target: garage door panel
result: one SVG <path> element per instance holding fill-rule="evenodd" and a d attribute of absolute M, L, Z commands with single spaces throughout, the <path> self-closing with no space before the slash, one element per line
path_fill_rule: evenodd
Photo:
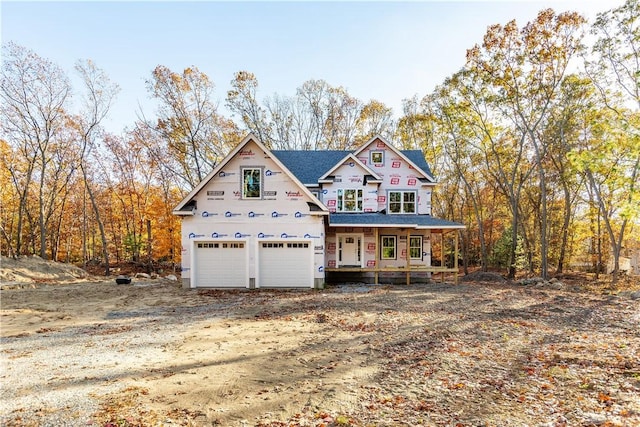
<path fill-rule="evenodd" d="M 261 242 L 259 245 L 259 272 L 260 276 L 259 287 L 312 287 L 313 281 L 313 246 L 308 242 Z"/>
<path fill-rule="evenodd" d="M 247 254 L 247 245 L 243 242 L 198 242 L 196 245 L 196 287 L 236 288 L 241 287 L 247 287 L 248 283 Z"/>

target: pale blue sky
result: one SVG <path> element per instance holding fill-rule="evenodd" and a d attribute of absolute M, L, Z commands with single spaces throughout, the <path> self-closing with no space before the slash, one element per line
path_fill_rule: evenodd
<path fill-rule="evenodd" d="M 520 26 L 535 18 L 539 10 L 550 7 L 557 11 L 575 10 L 592 19 L 600 12 L 622 4 L 622 0 L 513 1 L 398 2 L 229 2 L 207 1 L 185 2 L 130 2 L 120 1 L 98 2 L 27 2 L 1 1 L 2 42 L 13 41 L 56 63 L 71 75 L 77 59 L 91 59 L 122 88 L 106 126 L 111 132 L 120 132 L 122 128 L 133 124 L 141 107 L 147 116 L 152 116 L 154 107 L 150 101 L 144 83 L 158 64 L 179 72 L 193 64 L 216 83 L 216 93 L 221 109 L 234 72 L 244 70 L 254 73 L 260 85 L 259 99 L 276 93 L 291 96 L 302 83 L 310 79 L 324 79 L 331 85 L 345 87 L 351 95 L 365 101 L 377 99 L 392 107 L 396 115 L 401 115 L 401 99 L 425 95 L 464 64 L 466 50 L 482 40 L 488 26 L 516 19 Z"/>

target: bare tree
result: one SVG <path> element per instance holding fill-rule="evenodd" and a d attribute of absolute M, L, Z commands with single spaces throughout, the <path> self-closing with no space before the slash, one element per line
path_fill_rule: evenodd
<path fill-rule="evenodd" d="M 101 135 L 100 124 L 107 115 L 119 89 L 117 85 L 112 83 L 104 71 L 96 67 L 92 60 L 78 61 L 75 68 L 80 76 L 84 86 L 81 111 L 77 119 L 78 141 L 80 156 L 79 163 L 86 192 L 89 197 L 95 219 L 99 228 L 102 245 L 102 255 L 105 266 L 105 274 L 107 277 L 110 273 L 108 242 L 104 224 L 92 185 L 88 168 L 88 161 L 96 149 L 97 140 Z M 83 239 L 83 249 L 86 246 L 86 235 Z M 86 253 L 86 248 L 82 251 Z"/>
<path fill-rule="evenodd" d="M 217 113 L 217 105 L 213 98 L 214 85 L 206 74 L 193 67 L 187 68 L 181 73 L 177 73 L 164 66 L 157 66 L 147 82 L 147 89 L 159 103 L 157 121 L 153 122 L 144 120 L 136 125 L 146 127 L 158 136 L 153 140 L 163 143 L 157 150 L 159 165 L 170 168 L 171 172 L 176 178 L 176 184 L 183 189 L 195 187 L 215 166 L 220 159 L 225 156 L 239 137 L 238 129 L 232 121 L 224 118 Z"/>
<path fill-rule="evenodd" d="M 57 140 L 58 135 L 67 124 L 67 120 L 65 107 L 70 97 L 70 85 L 67 77 L 59 67 L 29 50 L 14 43 L 8 43 L 3 49 L 2 78 L 0 88 L 2 124 L 2 138 L 9 142 L 23 158 L 24 162 L 17 162 L 9 165 L 17 195 L 20 199 L 16 232 L 15 254 L 20 254 L 22 250 L 22 240 L 24 217 L 29 214 L 28 200 L 32 184 L 36 185 L 36 193 L 39 236 L 39 252 L 42 259 L 47 259 L 46 248 L 47 230 L 54 196 L 59 190 L 59 180 L 55 179 L 56 175 L 62 173 L 60 168 L 64 163 L 56 162 L 54 155 L 56 149 L 63 149 L 64 141 Z M 48 187 L 52 182 L 55 188 Z M 48 180 L 53 173 L 54 179 Z"/>

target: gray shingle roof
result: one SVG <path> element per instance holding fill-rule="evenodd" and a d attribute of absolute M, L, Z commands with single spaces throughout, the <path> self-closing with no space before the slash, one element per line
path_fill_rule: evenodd
<path fill-rule="evenodd" d="M 420 150 L 401 150 L 402 153 L 417 166 L 429 175 L 435 179 L 426 160 L 422 151 Z"/>
<path fill-rule="evenodd" d="M 311 151 L 293 150 L 273 150 L 272 152 L 302 183 L 306 185 L 312 184 L 317 185 L 319 178 L 350 153 L 350 151 L 338 150 Z"/>
<path fill-rule="evenodd" d="M 372 213 L 331 213 L 329 217 L 329 222 L 330 226 L 353 226 L 357 225 L 366 226 L 378 226 L 382 225 L 391 226 L 411 226 L 413 225 L 421 227 L 438 228 L 464 228 L 463 224 L 443 219 L 433 217 L 429 215 L 397 214 Z"/>
<path fill-rule="evenodd" d="M 306 151 L 298 150 L 273 150 L 272 153 L 305 185 L 314 185 L 318 183 L 319 178 L 327 172 L 352 151 L 339 150 Z M 402 150 L 401 152 L 412 162 L 430 176 L 432 176 L 429 166 L 426 161 L 423 154 L 420 150 Z"/>

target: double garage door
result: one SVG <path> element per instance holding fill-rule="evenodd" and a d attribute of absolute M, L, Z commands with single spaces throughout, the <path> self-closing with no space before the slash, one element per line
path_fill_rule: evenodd
<path fill-rule="evenodd" d="M 313 246 L 308 242 L 284 241 L 258 241 L 255 266 L 256 286 L 269 288 L 282 287 L 313 287 Z M 249 263 L 249 243 L 229 241 L 227 242 L 215 241 L 213 242 L 197 242 L 195 246 L 195 271 L 196 287 L 229 288 L 244 288 L 249 287 L 250 280 Z"/>

